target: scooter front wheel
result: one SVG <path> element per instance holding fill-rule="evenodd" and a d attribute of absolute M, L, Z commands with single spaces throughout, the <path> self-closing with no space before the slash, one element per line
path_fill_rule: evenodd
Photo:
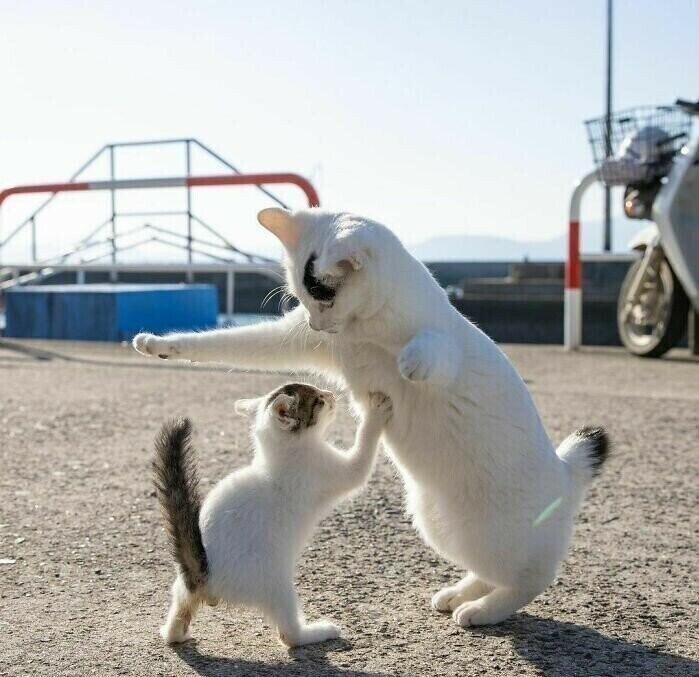
<path fill-rule="evenodd" d="M 646 272 L 640 292 L 635 301 L 628 299 L 630 288 L 644 260 L 638 259 L 630 268 L 625 277 L 620 290 L 617 311 L 617 321 L 620 338 L 625 347 L 632 353 L 641 357 L 659 357 L 675 346 L 681 339 L 686 328 L 689 307 L 687 296 L 665 256 Z"/>

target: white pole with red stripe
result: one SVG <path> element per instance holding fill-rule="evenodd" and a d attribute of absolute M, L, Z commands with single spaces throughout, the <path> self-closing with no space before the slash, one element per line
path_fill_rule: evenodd
<path fill-rule="evenodd" d="M 580 257 L 580 206 L 583 195 L 588 188 L 600 178 L 596 169 L 583 177 L 576 185 L 571 198 L 569 218 L 568 249 L 565 274 L 564 309 L 564 347 L 568 350 L 576 350 L 582 343 L 582 267 Z"/>

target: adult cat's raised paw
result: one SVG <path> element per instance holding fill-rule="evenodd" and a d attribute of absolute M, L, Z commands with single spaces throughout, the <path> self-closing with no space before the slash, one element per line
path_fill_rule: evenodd
<path fill-rule="evenodd" d="M 166 337 L 161 337 L 147 333 L 139 333 L 133 339 L 132 344 L 135 350 L 141 354 L 147 356 L 156 356 L 163 359 L 179 355 L 179 351 L 172 340 Z"/>
<path fill-rule="evenodd" d="M 431 379 L 435 374 L 437 370 L 437 361 L 428 346 L 419 341 L 412 341 L 402 350 L 398 358 L 398 368 L 401 375 L 404 379 L 411 381 L 426 381 Z"/>

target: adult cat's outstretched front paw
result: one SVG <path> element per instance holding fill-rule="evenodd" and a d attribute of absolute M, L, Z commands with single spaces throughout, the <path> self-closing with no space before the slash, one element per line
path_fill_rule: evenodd
<path fill-rule="evenodd" d="M 171 357 L 175 357 L 179 355 L 179 351 L 171 337 L 161 337 L 147 333 L 139 333 L 133 338 L 132 345 L 136 351 L 146 356 L 156 356 L 162 359 L 167 359 Z"/>

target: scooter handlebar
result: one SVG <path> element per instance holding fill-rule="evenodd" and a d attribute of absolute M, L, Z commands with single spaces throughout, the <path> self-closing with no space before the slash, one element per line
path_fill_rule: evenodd
<path fill-rule="evenodd" d="M 691 115 L 699 115 L 699 99 L 695 102 L 690 101 L 682 99 L 676 99 L 675 105 L 681 108 L 686 112 Z"/>

